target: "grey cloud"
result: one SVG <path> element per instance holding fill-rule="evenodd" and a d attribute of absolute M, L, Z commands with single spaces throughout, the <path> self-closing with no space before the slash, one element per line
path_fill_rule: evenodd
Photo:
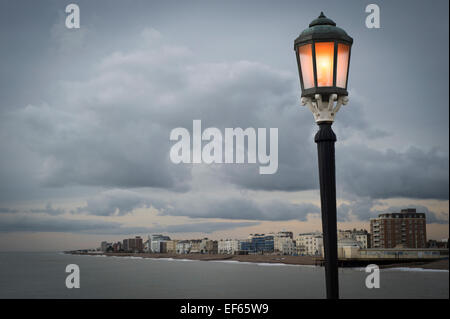
<path fill-rule="evenodd" d="M 261 224 L 258 222 L 201 222 L 203 223 L 198 223 L 175 225 L 161 226 L 152 228 L 150 232 L 171 233 L 184 233 L 189 232 L 196 233 L 200 232 L 205 233 L 210 233 L 221 230 L 235 229 L 235 228 L 255 226 Z"/>
<path fill-rule="evenodd" d="M 0 213 L 3 213 L 10 214 L 19 212 L 19 210 L 11 208 L 5 207 L 0 207 Z"/>
<path fill-rule="evenodd" d="M 223 179 L 246 188 L 274 190 L 304 190 L 317 188 L 315 153 L 312 138 L 313 123 L 311 114 L 299 106 L 296 74 L 279 70 L 260 63 L 245 61 L 226 63 L 195 63 L 189 48 L 165 44 L 158 32 L 149 28 L 136 42 L 148 41 L 148 46 L 141 45 L 127 52 L 115 52 L 94 63 L 94 75 L 83 81 L 66 81 L 59 84 L 57 93 L 49 103 L 27 105 L 3 115 L 0 134 L 5 142 L 0 145 L 3 153 L 16 153 L 18 145 L 28 160 L 24 163 L 11 161 L 2 164 L 2 174 L 8 174 L 12 166 L 23 165 L 27 170 L 28 185 L 55 187 L 75 185 L 117 187 L 154 187 L 187 191 L 191 178 L 189 165 L 175 165 L 170 162 L 168 154 L 171 146 L 168 137 L 171 129 L 179 126 L 191 128 L 193 119 L 202 119 L 204 127 L 279 127 L 279 169 L 277 174 L 270 176 L 261 176 L 256 173 L 257 165 L 225 166 L 221 170 Z M 19 171 L 7 178 L 11 181 L 23 183 Z M 360 121 L 349 121 L 347 127 L 361 122 L 362 115 L 356 112 Z"/>
<path fill-rule="evenodd" d="M 6 217 L 4 215 L 0 220 L 0 231 L 3 232 L 74 232 L 95 233 L 107 231 L 119 231 L 121 224 L 102 221 L 80 220 L 75 220 L 58 217 L 49 217 L 35 216 L 24 214 L 19 215 L 15 214 L 15 215 Z M 122 229 L 123 231 L 127 231 L 127 229 Z"/>
<path fill-rule="evenodd" d="M 271 221 L 284 221 L 293 220 L 306 221 L 309 214 L 320 215 L 320 207 L 307 203 L 296 204 L 272 198 L 260 199 L 256 200 L 248 198 L 246 194 L 221 196 L 190 193 L 178 194 L 174 197 L 161 197 L 153 195 L 146 195 L 135 192 L 120 190 L 113 190 L 100 193 L 88 200 L 87 205 L 79 208 L 72 213 L 83 213 L 100 216 L 117 215 L 123 215 L 131 213 L 134 209 L 144 207 L 153 207 L 157 209 L 159 215 L 168 216 L 181 216 L 196 219 L 212 218 L 238 220 Z M 364 197 L 343 195 L 347 198 L 347 202 L 340 204 L 337 209 L 337 216 L 339 222 L 358 221 L 367 221 L 378 216 L 378 214 L 386 212 L 395 212 L 407 207 L 415 207 L 418 211 L 427 213 L 427 220 L 431 223 L 448 223 L 448 213 L 430 211 L 427 207 L 419 205 L 408 205 L 400 207 L 388 206 L 381 201 L 370 197 Z M 175 229 L 171 227 L 154 229 L 154 231 L 173 232 L 180 226 L 174 225 Z M 197 227 L 200 223 L 196 223 L 188 227 Z M 222 223 L 217 227 L 223 227 L 227 224 Z M 374 210 L 375 206 L 382 207 Z"/>
<path fill-rule="evenodd" d="M 63 232 L 93 234 L 111 234 L 124 235 L 150 233 L 158 232 L 179 233 L 186 233 L 195 232 L 210 233 L 218 230 L 222 230 L 253 226 L 260 223 L 254 222 L 210 222 L 163 226 L 160 225 L 147 227 L 136 227 L 124 226 L 119 223 L 113 222 L 86 220 L 77 220 L 58 217 L 47 217 L 27 215 L 15 215 L 11 216 L 2 216 L 0 220 L 0 232 Z"/>
<path fill-rule="evenodd" d="M 316 147 L 313 140 L 315 128 L 310 111 L 299 106 L 298 78 L 296 74 L 279 70 L 263 64 L 249 61 L 214 63 L 198 63 L 188 48 L 169 44 L 156 30 L 147 29 L 127 52 L 117 51 L 91 63 L 93 71 L 82 81 L 59 82 L 57 93 L 46 103 L 32 104 L 3 113 L 0 122 L 0 151 L 7 156 L 1 160 L 0 171 L 2 194 L 25 193 L 32 187 L 60 188 L 74 185 L 123 188 L 152 187 L 187 192 L 192 181 L 191 165 L 173 165 L 169 159 L 169 131 L 178 126 L 191 128 L 193 119 L 201 119 L 204 127 L 279 127 L 279 169 L 275 175 L 258 175 L 258 165 L 224 165 L 214 173 L 220 180 L 248 189 L 293 191 L 318 189 Z M 383 152 L 360 146 L 347 146 L 337 148 L 337 170 L 340 184 L 345 191 L 375 198 L 385 198 L 399 196 L 418 198 L 448 198 L 448 156 L 412 148 L 404 153 L 391 151 Z M 386 136 L 386 132 L 375 127 L 365 119 L 363 110 L 356 102 L 351 111 L 339 113 L 339 128 L 343 139 L 360 134 L 370 138 Z M 101 212 L 92 201 L 91 210 L 100 215 L 110 214 L 113 207 L 120 214 L 129 212 L 118 203 Z M 140 199 L 131 199 L 126 205 L 134 207 L 144 204 Z"/>
<path fill-rule="evenodd" d="M 123 190 L 112 190 L 100 193 L 87 200 L 87 204 L 74 210 L 73 213 L 85 213 L 93 215 L 105 216 L 112 215 L 123 215 L 131 213 L 134 209 L 144 207 L 153 207 L 157 209 L 160 215 L 181 216 L 186 216 L 192 218 L 216 218 L 238 220 L 280 221 L 291 220 L 298 220 L 305 221 L 308 214 L 317 214 L 321 211 L 316 205 L 305 203 L 298 204 L 274 199 L 255 200 L 247 198 L 245 195 L 237 195 L 217 196 L 217 194 L 204 194 L 194 193 L 178 194 L 175 196 L 162 197 L 154 195 L 145 195 L 135 192 Z"/>
<path fill-rule="evenodd" d="M 148 201 L 141 195 L 135 192 L 117 189 L 103 192 L 100 193 L 95 196 L 91 197 L 86 200 L 86 205 L 73 210 L 72 213 L 86 213 L 99 216 L 124 215 L 131 213 L 134 209 L 148 206 Z"/>
<path fill-rule="evenodd" d="M 366 197 L 362 198 L 358 198 L 350 200 L 349 203 L 344 203 L 340 204 L 337 208 L 337 220 L 341 222 L 345 222 L 357 220 L 362 221 L 368 221 L 372 218 L 377 217 L 379 213 L 386 212 L 383 210 L 375 210 L 372 208 L 376 205 L 382 205 L 382 202 Z"/>
<path fill-rule="evenodd" d="M 385 198 L 404 197 L 424 199 L 448 199 L 449 189 L 449 162 L 448 155 L 442 154 L 436 150 L 425 152 L 412 146 L 404 152 L 397 152 L 393 150 L 381 151 L 374 150 L 362 145 L 340 146 L 336 151 L 337 164 L 337 182 L 346 192 L 355 194 L 362 197 L 368 197 L 381 199 Z"/>
<path fill-rule="evenodd" d="M 449 217 L 448 213 L 442 212 L 435 212 L 431 211 L 428 207 L 420 205 L 416 205 L 410 204 L 412 205 L 406 205 L 401 207 L 399 206 L 391 206 L 385 211 L 390 212 L 398 212 L 402 209 L 410 207 L 412 208 L 416 208 L 417 212 L 426 214 L 426 217 L 427 223 L 448 224 L 449 222 Z"/>
<path fill-rule="evenodd" d="M 45 213 L 51 215 L 59 215 L 65 213 L 65 210 L 60 208 L 53 208 L 52 204 L 50 203 L 46 203 L 48 204 L 44 207 L 46 208 L 38 209 L 37 208 L 29 210 L 33 213 Z"/>
<path fill-rule="evenodd" d="M 338 221 L 343 222 L 359 220 L 357 221 L 368 221 L 372 218 L 376 218 L 380 213 L 388 213 L 399 212 L 403 209 L 411 207 L 412 208 L 416 208 L 417 212 L 424 213 L 426 214 L 427 223 L 449 224 L 449 217 L 448 213 L 442 212 L 434 212 L 430 210 L 425 206 L 412 204 L 401 206 L 388 206 L 377 200 L 373 200 L 369 198 L 359 198 L 352 200 L 348 203 L 344 203 L 340 204 L 337 210 Z M 382 209 L 374 209 L 374 206 L 382 206 Z"/>
<path fill-rule="evenodd" d="M 351 91 L 349 94 L 350 98 L 348 105 L 343 106 L 336 116 L 336 123 L 334 127 L 335 132 L 339 140 L 345 140 L 355 135 L 361 138 L 362 137 L 371 140 L 387 137 L 393 134 L 375 126 L 374 123 L 368 120 L 364 111 L 366 102 L 357 96 L 354 98 Z"/>
<path fill-rule="evenodd" d="M 44 208 L 20 209 L 3 207 L 0 208 L 0 213 L 8 214 L 29 213 L 41 213 L 51 215 L 60 215 L 65 213 L 65 210 L 60 208 L 54 208 L 50 202 L 49 201 Z"/>
<path fill-rule="evenodd" d="M 317 206 L 310 204 L 295 204 L 278 200 L 253 200 L 242 198 L 237 198 L 210 198 L 195 202 L 188 200 L 182 200 L 171 204 L 171 207 L 161 210 L 161 214 L 176 216 L 188 216 L 192 218 L 213 218 L 258 220 L 273 221 L 281 221 L 294 220 L 307 221 L 307 214 L 316 214 L 321 211 Z"/>

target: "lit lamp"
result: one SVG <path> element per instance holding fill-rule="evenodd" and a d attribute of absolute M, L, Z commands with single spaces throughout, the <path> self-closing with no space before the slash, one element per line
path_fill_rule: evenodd
<path fill-rule="evenodd" d="M 331 127 L 335 116 L 341 106 L 347 104 L 348 100 L 347 86 L 351 47 L 353 40 L 342 28 L 336 27 L 336 23 L 327 17 L 321 12 L 320 16 L 309 24 L 309 28 L 303 31 L 294 43 L 302 92 L 302 104 L 307 105 L 313 114 L 316 122 L 320 126 L 315 138 L 318 148 L 319 171 L 323 235 L 327 298 L 332 299 L 339 299 L 338 276 L 337 239 L 336 208 L 335 163 L 335 152 L 334 145 L 336 141 L 336 137 Z"/>
<path fill-rule="evenodd" d="M 302 103 L 307 105 L 313 113 L 317 123 L 334 121 L 334 117 L 341 105 L 347 103 L 347 91 L 348 73 L 351 47 L 353 40 L 343 29 L 336 27 L 336 23 L 330 19 L 326 18 L 322 11 L 319 17 L 311 22 L 308 29 L 304 30 L 294 42 L 294 47 L 296 54 L 300 78 L 302 93 Z"/>

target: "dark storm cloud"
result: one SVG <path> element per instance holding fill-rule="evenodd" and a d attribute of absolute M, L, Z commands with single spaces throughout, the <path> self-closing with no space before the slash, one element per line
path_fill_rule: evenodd
<path fill-rule="evenodd" d="M 7 213 L 5 214 L 15 213 L 19 212 L 19 210 L 5 207 L 1 207 L 0 209 L 0 213 Z"/>
<path fill-rule="evenodd" d="M 258 222 L 204 222 L 200 223 L 186 224 L 179 225 L 175 225 L 161 226 L 152 228 L 151 232 L 170 233 L 184 233 L 188 232 L 197 233 L 199 232 L 204 233 L 211 233 L 217 231 L 223 230 L 234 229 L 241 227 L 248 227 L 255 226 L 261 224 Z"/>
<path fill-rule="evenodd" d="M 337 220 L 340 222 L 346 222 L 358 220 L 361 221 L 368 221 L 372 218 L 376 218 L 381 213 L 386 212 L 388 208 L 385 204 L 378 200 L 374 200 L 368 197 L 359 197 L 353 195 L 351 199 L 349 199 L 347 203 L 341 203 L 337 208 Z M 379 210 L 374 209 L 374 206 L 379 206 L 383 208 Z"/>
<path fill-rule="evenodd" d="M 210 199 L 194 202 L 187 200 L 176 201 L 170 204 L 172 206 L 161 210 L 161 215 L 184 216 L 188 216 L 192 218 L 213 218 L 258 220 L 273 221 L 280 221 L 295 220 L 306 221 L 308 214 L 317 214 L 321 211 L 317 206 L 310 204 L 297 204 L 286 202 L 279 200 L 253 200 L 242 198 L 233 198 L 219 199 Z"/>
<path fill-rule="evenodd" d="M 125 190 L 111 190 L 109 191 L 101 192 L 95 196 L 89 197 L 86 201 L 86 205 L 78 208 L 72 211 L 73 214 L 80 213 L 85 213 L 98 216 L 125 215 L 131 213 L 135 208 L 149 207 L 152 201 L 137 193 Z"/>
<path fill-rule="evenodd" d="M 449 163 L 448 154 L 443 154 L 434 149 L 428 152 L 412 147 L 404 152 L 398 152 L 390 149 L 384 152 L 371 149 L 365 146 L 359 145 L 356 146 L 343 146 L 337 149 L 337 183 L 346 191 L 360 196 L 383 199 L 397 197 L 404 197 L 424 199 L 440 199 L 444 200 L 449 198 Z"/>
<path fill-rule="evenodd" d="M 229 25 L 217 42 L 217 35 L 207 29 L 183 41 L 171 40 L 180 34 L 193 33 L 191 28 L 178 28 L 167 38 L 156 30 L 148 28 L 150 14 L 163 25 L 167 15 L 151 10 L 121 12 L 119 5 L 95 19 L 88 19 L 98 14 L 93 3 L 83 2 L 83 27 L 78 34 L 61 26 L 61 16 L 52 20 L 46 15 L 34 26 L 40 15 L 23 17 L 17 9 L 19 33 L 7 32 L 7 40 L 17 52 L 30 52 L 26 60 L 11 51 L 1 63 L 8 71 L 17 64 L 19 72 L 1 80 L 6 88 L 1 91 L 9 105 L 2 105 L 0 121 L 0 200 L 7 200 L 13 195 L 26 199 L 36 189 L 66 189 L 74 186 L 120 188 L 151 187 L 167 190 L 188 191 L 193 179 L 190 165 L 172 165 L 168 156 L 171 144 L 168 138 L 170 130 L 180 126 L 190 129 L 193 119 L 201 119 L 204 127 L 279 127 L 279 167 L 276 175 L 258 175 L 257 165 L 225 165 L 214 173 L 220 183 L 227 182 L 244 189 L 293 191 L 317 189 L 317 157 L 313 137 L 316 128 L 312 116 L 306 108 L 299 106 L 299 88 L 292 48 L 293 36 L 319 12 L 320 4 L 309 7 L 302 3 L 288 2 L 278 5 L 284 16 L 297 16 L 282 25 L 292 31 L 271 34 L 270 41 L 290 37 L 276 49 L 267 49 L 267 36 L 280 19 L 268 14 L 266 18 L 273 22 L 251 20 L 268 31 L 241 38 L 237 30 L 249 33 L 247 14 L 256 3 L 247 3 L 235 25 Z M 414 127 L 410 122 L 429 118 L 440 124 L 426 126 L 427 133 L 440 138 L 436 143 L 448 142 L 448 123 L 444 116 L 448 106 L 439 99 L 443 94 L 427 94 L 426 107 L 417 92 L 442 91 L 448 81 L 448 72 L 435 72 L 441 60 L 447 63 L 448 50 L 438 50 L 436 58 L 417 63 L 430 53 L 423 47 L 408 50 L 408 43 L 419 35 L 409 30 L 400 42 L 394 37 L 404 33 L 403 27 L 414 27 L 394 5 L 383 3 L 383 20 L 389 31 L 366 29 L 363 24 L 364 17 L 363 6 L 354 2 L 345 9 L 333 3 L 327 3 L 338 21 L 356 32 L 351 71 L 352 87 L 349 105 L 342 108 L 335 125 L 340 143 L 352 138 L 360 142 L 389 137 Z M 423 143 L 407 150 L 383 151 L 360 145 L 340 145 L 337 149 L 338 184 L 344 191 L 371 198 L 407 197 L 448 199 L 448 154 L 427 150 L 429 143 Z M 171 214 L 226 216 L 237 218 L 234 214 L 262 220 L 287 220 L 299 211 L 302 219 L 311 208 L 279 203 L 281 209 L 270 212 L 271 203 L 257 204 L 252 201 L 238 200 L 232 204 L 225 200 L 217 206 L 197 212 L 188 205 L 164 213 Z M 90 213 L 101 216 L 126 214 L 138 207 L 165 207 L 166 202 L 111 193 L 110 198 L 88 200 L 86 208 Z M 424 11 L 414 4 L 403 9 L 416 16 Z M 397 132 L 385 130 L 384 121 L 395 121 Z M 204 2 L 202 12 L 215 12 L 215 6 Z M 433 22 L 417 27 L 428 31 L 439 26 Z M 274 3 L 264 2 L 265 13 L 272 13 Z M 233 6 L 242 5 L 236 1 L 224 10 L 234 17 Z M 192 21 L 191 10 L 184 11 L 184 22 Z M 28 38 L 27 27 L 33 32 L 32 42 L 22 41 Z M 427 11 L 426 21 L 435 21 L 434 16 Z M 51 94 L 39 95 L 44 85 Z M 448 19 L 436 19 L 438 24 L 448 24 Z M 417 91 L 418 83 L 428 88 Z M 227 47 L 239 53 L 233 57 Z M 204 201 L 199 194 L 192 201 Z M 210 43 L 209 51 L 204 50 L 204 43 Z M 382 102 L 389 103 L 390 109 L 383 108 Z M 135 19 L 141 22 L 130 28 Z M 403 58 L 406 51 L 412 60 Z M 306 10 L 293 10 L 303 5 Z M 371 100 L 377 94 L 377 103 Z M 423 83 L 426 78 L 435 80 Z M 400 26 L 393 23 L 401 20 Z"/>
<path fill-rule="evenodd" d="M 275 69 L 260 63 L 245 61 L 230 63 L 194 63 L 189 49 L 164 43 L 156 30 L 146 28 L 139 39 L 147 42 L 143 47 L 126 53 L 118 52 L 108 55 L 94 66 L 97 72 L 90 79 L 80 82 L 65 82 L 60 85 L 61 92 L 52 103 L 26 106 L 5 114 L 1 120 L 2 152 L 8 155 L 18 152 L 26 158 L 24 163 L 8 156 L 3 159 L 1 174 L 8 176 L 1 188 L 25 180 L 17 165 L 23 165 L 31 184 L 58 187 L 74 185 L 117 187 L 152 187 L 187 191 L 191 178 L 190 166 L 171 164 L 168 154 L 171 144 L 168 138 L 171 129 L 179 126 L 191 129 L 193 119 L 202 119 L 203 128 L 213 126 L 222 129 L 226 127 L 279 127 L 279 169 L 275 175 L 258 175 L 256 165 L 225 165 L 217 173 L 219 178 L 244 188 L 259 190 L 277 190 L 292 191 L 317 189 L 317 164 L 315 146 L 312 140 L 315 126 L 307 108 L 298 106 L 297 75 Z M 418 198 L 448 198 L 448 156 L 416 149 L 400 152 L 391 151 L 383 152 L 360 146 L 340 146 L 338 150 L 337 166 L 341 184 L 345 191 L 375 198 L 386 198 L 398 196 Z M 344 132 L 343 139 L 361 134 L 371 137 L 385 136 L 384 132 L 371 126 L 358 104 L 344 107 L 338 128 Z M 92 212 L 99 215 L 111 214 L 110 208 L 103 212 L 96 209 L 93 201 Z M 140 198 L 124 205 L 135 207 L 141 205 Z M 120 215 L 126 211 L 118 204 L 114 206 Z M 248 213 L 269 219 L 264 213 L 252 213 L 251 208 Z"/>
<path fill-rule="evenodd" d="M 40 213 L 50 215 L 60 215 L 65 213 L 65 210 L 60 208 L 54 208 L 51 203 L 47 203 L 45 207 L 43 208 L 22 209 L 3 207 L 0 208 L 0 213 L 8 214 L 21 213 Z"/>
<path fill-rule="evenodd" d="M 357 220 L 362 221 L 368 221 L 372 218 L 376 218 L 380 213 L 390 213 L 399 212 L 403 209 L 410 207 L 415 208 L 417 212 L 426 214 L 427 223 L 448 224 L 448 214 L 444 212 L 436 212 L 429 210 L 426 206 L 414 204 L 410 204 L 402 206 L 389 206 L 377 200 L 373 200 L 369 198 L 359 198 L 352 200 L 348 203 L 343 203 L 338 206 L 337 213 L 338 221 L 343 222 L 353 221 Z M 379 206 L 382 208 L 374 209 L 374 206 Z"/>
<path fill-rule="evenodd" d="M 176 216 L 186 216 L 192 218 L 215 218 L 237 220 L 254 220 L 277 221 L 296 220 L 307 221 L 307 214 L 317 214 L 321 211 L 316 205 L 305 203 L 297 204 L 275 199 L 264 199 L 262 200 L 250 199 L 243 195 L 235 195 L 199 194 L 193 193 L 179 194 L 165 198 L 160 197 L 153 195 L 143 195 L 135 192 L 123 190 L 111 190 L 96 195 L 87 200 L 87 204 L 71 212 L 74 213 L 82 213 L 100 216 L 123 215 L 130 214 L 135 209 L 145 207 L 152 207 L 158 210 L 159 215 Z"/>
<path fill-rule="evenodd" d="M 53 207 L 50 202 L 45 206 L 45 208 L 38 209 L 38 208 L 33 209 L 29 210 L 33 213 L 43 213 L 51 215 L 60 215 L 65 213 L 65 210 L 60 208 L 53 208 Z"/>
<path fill-rule="evenodd" d="M 449 217 L 447 213 L 443 212 L 435 212 L 430 210 L 426 206 L 420 205 L 406 205 L 401 207 L 397 206 L 391 206 L 385 211 L 388 212 L 398 212 L 402 209 L 404 209 L 407 207 L 411 207 L 416 208 L 417 213 L 425 213 L 426 215 L 426 219 L 427 223 L 448 224 L 449 222 Z"/>
<path fill-rule="evenodd" d="M 102 221 L 80 220 L 74 220 L 58 217 L 23 215 L 18 215 L 16 214 L 12 216 L 2 216 L 0 222 L 0 231 L 3 232 L 76 232 L 93 233 L 109 231 L 115 232 L 122 231 L 134 231 L 134 229 L 120 229 L 120 224 Z"/>
<path fill-rule="evenodd" d="M 352 98 L 352 92 L 349 92 L 350 98 L 348 105 L 343 106 L 336 116 L 336 124 L 334 124 L 334 129 L 339 141 L 344 140 L 355 135 L 359 136 L 370 141 L 390 136 L 393 134 L 375 126 L 367 117 L 364 110 L 365 103 L 356 97 Z"/>
<path fill-rule="evenodd" d="M 120 223 L 103 221 L 83 220 L 77 220 L 58 217 L 48 217 L 25 215 L 15 215 L 11 216 L 1 216 L 0 223 L 0 232 L 63 232 L 93 234 L 129 234 L 152 233 L 157 232 L 182 233 L 197 232 L 210 233 L 219 230 L 233 229 L 241 227 L 247 227 L 257 225 L 257 222 L 208 222 L 192 224 L 172 225 L 167 226 L 159 225 L 152 227 L 134 227 L 124 226 Z"/>

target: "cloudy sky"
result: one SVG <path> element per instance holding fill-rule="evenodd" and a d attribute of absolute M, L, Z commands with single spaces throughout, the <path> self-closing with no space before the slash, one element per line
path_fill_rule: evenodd
<path fill-rule="evenodd" d="M 322 11 L 354 38 L 349 83 L 350 102 L 338 113 L 334 127 L 337 136 L 336 157 L 339 228 L 369 228 L 369 219 L 379 213 L 413 206 L 427 214 L 429 239 L 448 238 L 449 194 L 449 105 L 448 101 L 449 69 L 449 32 L 448 1 L 376 1 L 381 10 L 381 29 L 368 29 L 365 25 L 365 3 L 360 1 L 267 1 L 263 0 L 147 1 L 76 1 L 81 11 L 81 29 L 66 29 L 64 9 L 70 1 L 6 1 L 0 3 L 0 246 L 0 250 L 53 250 L 97 247 L 101 240 L 118 240 L 133 235 L 164 233 L 176 238 L 245 238 L 249 233 L 291 230 L 296 233 L 321 229 L 316 148 L 313 137 L 317 129 L 312 115 L 299 101 L 300 89 L 293 46 L 294 39 Z M 279 128 L 279 169 L 275 175 L 259 175 L 258 164 L 173 164 L 170 160 L 170 130 L 183 126 L 191 132 L 193 119 L 201 119 L 203 128 Z"/>

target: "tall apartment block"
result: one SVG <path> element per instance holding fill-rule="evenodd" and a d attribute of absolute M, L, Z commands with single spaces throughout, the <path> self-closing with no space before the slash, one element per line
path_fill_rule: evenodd
<path fill-rule="evenodd" d="M 371 238 L 371 244 L 372 248 L 394 248 L 397 246 L 407 248 L 425 248 L 427 240 L 426 237 L 426 218 L 425 213 L 417 213 L 415 209 L 410 208 L 406 209 L 402 209 L 399 213 L 387 213 L 381 214 L 376 218 L 370 220 Z"/>
<path fill-rule="evenodd" d="M 135 238 L 124 239 L 123 241 L 123 245 L 122 246 L 124 251 L 131 252 L 140 252 L 142 251 L 144 247 L 142 238 L 140 236 L 136 236 Z"/>

